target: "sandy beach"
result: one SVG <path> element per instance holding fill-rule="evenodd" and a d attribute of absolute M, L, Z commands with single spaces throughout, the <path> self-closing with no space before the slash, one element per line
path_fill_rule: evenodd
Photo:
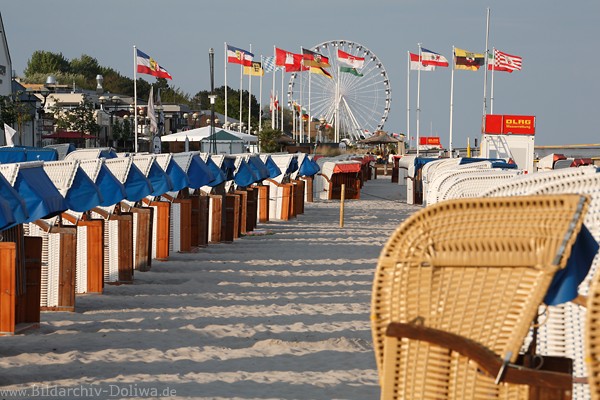
<path fill-rule="evenodd" d="M 345 201 L 345 228 L 339 229 L 339 201 L 307 203 L 304 214 L 290 221 L 259 224 L 257 231 L 266 234 L 243 237 L 230 244 L 213 244 L 192 253 L 175 253 L 165 262 L 154 261 L 150 272 L 136 272 L 134 285 L 106 286 L 103 295 L 78 295 L 75 313 L 44 312 L 40 329 L 11 337 L 0 337 L 0 399 L 33 398 L 116 398 L 273 399 L 374 399 L 379 397 L 369 320 L 372 278 L 379 254 L 390 233 L 411 213 L 421 207 L 407 205 L 398 185 L 390 183 L 389 176 L 366 182 L 359 200 Z"/>

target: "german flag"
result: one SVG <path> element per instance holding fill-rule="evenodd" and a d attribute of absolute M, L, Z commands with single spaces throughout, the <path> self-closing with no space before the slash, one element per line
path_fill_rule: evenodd
<path fill-rule="evenodd" d="M 322 75 L 330 79 L 333 79 L 331 74 L 323 68 L 321 67 L 310 67 L 310 73 Z"/>
<path fill-rule="evenodd" d="M 322 55 L 322 54 L 303 48 L 303 60 L 302 62 L 304 66 L 309 67 L 322 67 L 326 68 L 331 66 L 330 65 L 328 57 Z"/>

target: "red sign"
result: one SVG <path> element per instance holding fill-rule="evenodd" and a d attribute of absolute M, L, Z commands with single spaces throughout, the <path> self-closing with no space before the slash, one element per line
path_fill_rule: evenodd
<path fill-rule="evenodd" d="M 426 145 L 441 146 L 441 144 L 440 137 L 432 137 L 423 136 L 419 137 L 419 145 Z"/>
<path fill-rule="evenodd" d="M 529 135 L 535 135 L 535 116 L 511 115 L 497 115 L 491 114 L 485 116 L 483 133 L 492 134 L 506 134 Z"/>

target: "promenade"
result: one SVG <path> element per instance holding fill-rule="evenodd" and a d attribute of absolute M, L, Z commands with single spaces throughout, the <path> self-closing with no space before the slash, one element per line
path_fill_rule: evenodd
<path fill-rule="evenodd" d="M 390 233 L 409 215 L 421 207 L 405 205 L 405 194 L 386 176 L 365 183 L 360 200 L 346 201 L 344 227 L 339 229 L 339 201 L 307 203 L 304 214 L 290 221 L 259 224 L 257 230 L 265 234 L 240 238 L 231 244 L 214 244 L 191 253 L 173 253 L 167 262 L 154 261 L 150 272 L 136 272 L 132 285 L 106 286 L 104 294 L 78 296 L 75 313 L 44 312 L 40 329 L 12 337 L 0 337 L 0 399 L 27 398 L 81 398 L 260 399 L 376 399 L 379 395 L 369 322 L 372 278 L 379 254 Z M 20 394 L 7 390 L 23 390 Z"/>

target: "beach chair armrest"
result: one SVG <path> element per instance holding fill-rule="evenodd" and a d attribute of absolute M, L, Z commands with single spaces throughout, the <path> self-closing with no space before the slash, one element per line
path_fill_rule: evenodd
<path fill-rule="evenodd" d="M 502 358 L 483 345 L 459 335 L 419 325 L 393 322 L 388 325 L 385 335 L 392 337 L 424 341 L 456 352 L 476 362 L 480 369 L 492 377 L 502 376 L 500 381 L 513 384 L 520 384 L 551 389 L 572 390 L 573 378 L 571 374 L 560 372 L 533 369 L 511 363 L 506 364 Z M 501 373 L 503 366 L 505 370 Z"/>

